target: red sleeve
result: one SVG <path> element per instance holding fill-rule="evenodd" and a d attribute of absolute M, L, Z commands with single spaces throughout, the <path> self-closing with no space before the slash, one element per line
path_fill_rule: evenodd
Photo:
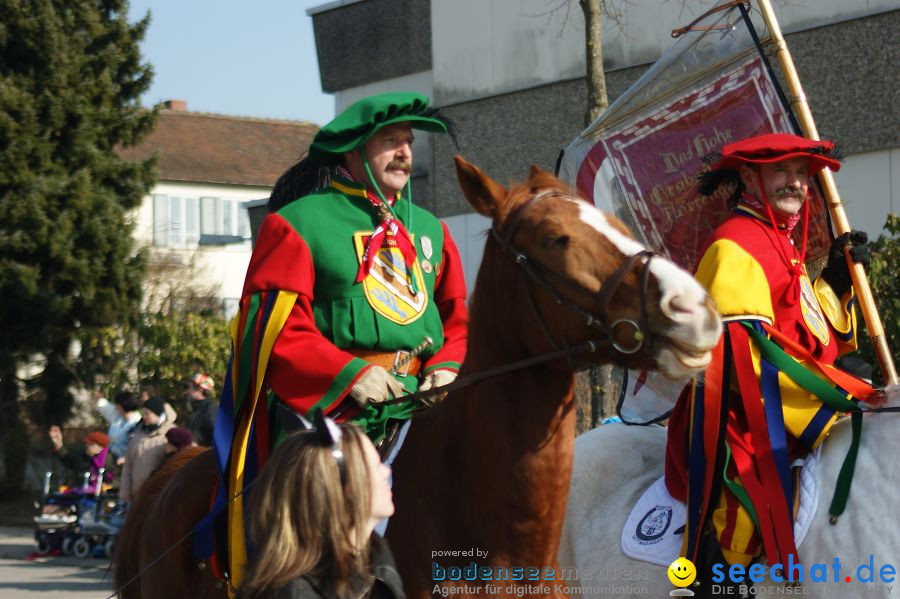
<path fill-rule="evenodd" d="M 267 370 L 268 382 L 279 398 L 297 412 L 304 414 L 314 407 L 320 406 L 327 412 L 338 404 L 347 394 L 359 376 L 370 364 L 338 348 L 315 327 L 310 299 L 303 295 L 299 295 L 290 315 L 274 345 Z"/>
<path fill-rule="evenodd" d="M 261 291 L 278 290 L 288 290 L 312 296 L 315 277 L 310 251 L 306 243 L 296 231 L 284 218 L 277 214 L 269 214 L 262 222 L 258 238 L 250 259 L 243 289 L 242 297 Z"/>
<path fill-rule="evenodd" d="M 442 222 L 444 237 L 441 268 L 436 277 L 434 299 L 439 311 L 443 325 L 444 343 L 440 350 L 425 363 L 425 372 L 440 369 L 458 371 L 465 357 L 467 344 L 468 318 L 466 303 L 466 288 L 461 260 L 458 250 L 445 223 Z"/>
<path fill-rule="evenodd" d="M 312 305 L 315 272 L 310 250 L 304 240 L 287 221 L 276 214 L 267 217 L 261 228 L 260 235 L 249 266 L 244 288 L 245 295 L 260 291 L 276 289 L 298 291 L 297 300 L 273 347 L 266 371 L 267 382 L 279 398 L 298 412 L 304 414 L 316 405 L 321 406 L 326 412 L 344 398 L 359 375 L 369 364 L 338 348 L 315 327 Z"/>

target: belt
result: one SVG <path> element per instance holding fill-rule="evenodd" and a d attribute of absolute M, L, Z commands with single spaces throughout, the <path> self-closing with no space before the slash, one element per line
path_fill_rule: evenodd
<path fill-rule="evenodd" d="M 405 376 L 417 376 L 421 370 L 422 366 L 422 361 L 417 357 L 409 358 L 409 352 L 404 350 L 399 350 L 395 352 L 381 352 L 355 348 L 346 350 L 351 354 L 366 361 L 380 366 L 389 371 L 393 369 L 398 375 Z"/>

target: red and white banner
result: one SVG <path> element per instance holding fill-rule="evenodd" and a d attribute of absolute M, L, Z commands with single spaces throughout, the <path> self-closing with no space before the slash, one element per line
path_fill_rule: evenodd
<path fill-rule="evenodd" d="M 693 273 L 708 235 L 727 217 L 726 199 L 732 191 L 720 188 L 716 196 L 706 197 L 697 194 L 697 178 L 707 166 L 703 158 L 720 151 L 723 145 L 750 136 L 772 132 L 794 132 L 787 108 L 783 105 L 756 44 L 754 34 L 737 7 L 712 13 L 696 24 L 594 122 L 566 148 L 560 166 L 560 178 L 574 185 L 601 209 L 618 217 L 648 246 Z M 656 373 L 630 372 L 623 389 L 621 416 L 632 422 L 656 419 L 673 405 L 686 381 L 672 381 Z M 823 201 L 814 197 L 810 204 L 810 225 L 807 257 L 811 260 L 825 255 L 829 245 Z"/>
<path fill-rule="evenodd" d="M 696 178 L 704 169 L 703 158 L 720 150 L 723 145 L 743 138 L 769 132 L 792 131 L 788 115 L 781 103 L 761 59 L 758 55 L 737 66 L 718 74 L 663 105 L 637 115 L 631 120 L 605 130 L 597 137 L 579 138 L 567 149 L 565 159 L 570 165 L 562 174 L 574 172 L 576 186 L 599 207 L 618 216 L 649 246 L 692 272 L 706 238 L 727 216 L 723 189 L 721 196 L 705 197 L 696 193 Z M 808 256 L 812 258 L 824 255 L 827 245 L 824 205 L 820 200 L 811 203 L 811 221 Z M 571 162 L 579 155 L 583 156 L 575 169 L 571 169 Z"/>

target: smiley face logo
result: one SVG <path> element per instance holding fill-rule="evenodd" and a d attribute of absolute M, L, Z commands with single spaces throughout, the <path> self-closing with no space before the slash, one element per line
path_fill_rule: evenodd
<path fill-rule="evenodd" d="M 693 583 L 696 577 L 696 569 L 693 563 L 689 560 L 683 557 L 678 557 L 669 567 L 667 571 L 670 582 L 677 587 L 686 587 Z"/>

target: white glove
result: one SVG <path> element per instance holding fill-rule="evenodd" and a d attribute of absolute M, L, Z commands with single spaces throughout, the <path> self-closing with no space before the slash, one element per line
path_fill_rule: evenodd
<path fill-rule="evenodd" d="M 454 381 L 457 377 L 458 373 L 454 371 L 438 369 L 427 374 L 417 390 L 424 391 L 437 387 L 448 385 Z M 431 405 L 440 401 L 446 397 L 446 393 L 444 393 L 422 400 Z"/>
<path fill-rule="evenodd" d="M 348 392 L 362 408 L 368 403 L 380 403 L 406 394 L 404 386 L 391 375 L 382 367 L 375 365 L 365 370 Z"/>

